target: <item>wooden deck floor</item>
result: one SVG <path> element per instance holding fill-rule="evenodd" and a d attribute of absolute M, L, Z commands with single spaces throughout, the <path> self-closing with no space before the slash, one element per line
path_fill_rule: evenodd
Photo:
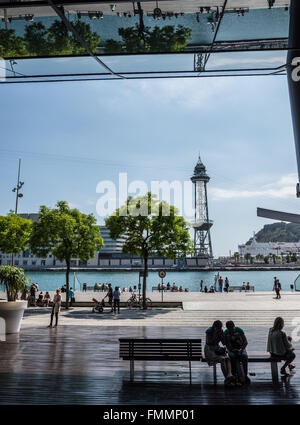
<path fill-rule="evenodd" d="M 118 337 L 200 337 L 204 339 L 204 327 L 147 327 L 89 326 L 67 325 L 52 330 L 41 326 L 24 328 L 18 338 L 14 335 L 9 336 L 7 342 L 0 342 L 0 404 L 142 404 L 296 404 L 300 404 L 300 372 L 288 380 L 282 381 L 276 386 L 272 385 L 270 367 L 266 364 L 249 364 L 250 372 L 255 372 L 251 386 L 247 388 L 224 389 L 221 371 L 218 369 L 218 384 L 214 387 L 212 371 L 206 364 L 193 363 L 193 384 L 189 385 L 188 363 L 177 362 L 136 362 L 135 383 L 129 383 L 129 363 L 118 358 Z M 249 343 L 249 351 L 265 351 L 267 329 L 260 327 L 245 327 Z M 300 362 L 297 357 L 296 364 L 300 369 Z M 296 356 L 298 352 L 296 343 Z"/>

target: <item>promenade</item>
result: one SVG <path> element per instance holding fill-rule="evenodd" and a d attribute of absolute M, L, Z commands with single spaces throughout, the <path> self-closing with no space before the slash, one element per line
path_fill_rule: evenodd
<path fill-rule="evenodd" d="M 230 294 L 170 293 L 163 296 L 171 300 L 181 298 L 183 308 L 154 308 L 149 311 L 121 309 L 120 314 L 113 314 L 107 307 L 103 314 L 93 314 L 89 306 L 73 307 L 66 311 L 63 307 L 60 314 L 58 328 L 48 328 L 51 308 L 30 308 L 26 310 L 19 335 L 7 335 L 7 342 L 0 342 L 0 404 L 118 404 L 209 404 L 300 404 L 300 356 L 299 341 L 294 342 L 297 372 L 292 378 L 280 378 L 279 385 L 272 384 L 269 364 L 250 363 L 249 370 L 253 375 L 250 387 L 224 389 L 222 374 L 218 366 L 218 384 L 214 387 L 212 369 L 205 363 L 192 363 L 193 384 L 189 385 L 188 362 L 135 362 L 135 383 L 129 382 L 129 362 L 119 359 L 119 337 L 200 338 L 205 342 L 205 330 L 215 320 L 233 320 L 245 330 L 249 343 L 248 352 L 265 352 L 268 330 L 276 316 L 280 315 L 285 319 L 287 334 L 295 332 L 295 321 L 300 324 L 300 295 L 296 293 L 282 293 L 282 300 L 275 300 L 273 292 L 265 293 L 234 293 Z M 91 293 L 75 294 L 83 300 L 95 295 L 99 298 L 105 294 Z M 150 298 L 159 299 L 161 294 L 148 292 Z M 121 297 L 127 298 L 131 294 L 125 294 Z"/>

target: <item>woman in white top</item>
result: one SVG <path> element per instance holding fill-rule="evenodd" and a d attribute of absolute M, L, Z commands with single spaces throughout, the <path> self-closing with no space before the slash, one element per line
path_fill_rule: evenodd
<path fill-rule="evenodd" d="M 56 321 L 54 326 L 57 327 L 58 323 L 58 313 L 60 312 L 61 304 L 61 298 L 62 300 L 61 294 L 61 290 L 59 287 L 56 291 L 56 293 L 54 296 L 53 301 L 53 305 L 51 314 L 51 318 L 50 325 L 47 327 L 52 327 L 53 323 L 53 318 L 55 313 L 55 315 Z"/>
<path fill-rule="evenodd" d="M 282 317 L 277 317 L 274 322 L 273 327 L 269 331 L 267 346 L 267 350 L 271 355 L 274 358 L 278 360 L 284 360 L 285 362 L 283 366 L 280 371 L 282 375 L 290 375 L 286 371 L 287 366 L 291 370 L 295 368 L 295 365 L 292 364 L 292 361 L 296 358 L 294 351 L 292 344 L 291 345 L 292 338 L 287 336 L 283 330 L 284 326 L 284 321 Z"/>

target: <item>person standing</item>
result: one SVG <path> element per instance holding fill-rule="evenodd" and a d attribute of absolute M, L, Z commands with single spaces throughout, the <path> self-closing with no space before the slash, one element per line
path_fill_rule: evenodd
<path fill-rule="evenodd" d="M 219 272 L 215 275 L 214 280 L 214 285 L 216 291 L 217 288 L 217 284 L 219 276 Z"/>
<path fill-rule="evenodd" d="M 70 307 L 72 307 L 72 303 L 75 302 L 74 292 L 72 288 L 72 286 L 69 290 L 68 297 L 69 297 Z"/>
<path fill-rule="evenodd" d="M 280 299 L 281 297 L 280 293 L 281 289 L 281 285 L 278 278 L 277 280 L 276 278 L 276 281 L 274 283 L 273 291 L 274 289 L 276 293 L 276 299 Z"/>
<path fill-rule="evenodd" d="M 229 281 L 227 277 L 225 279 L 224 291 L 228 293 L 229 291 Z"/>
<path fill-rule="evenodd" d="M 117 309 L 118 309 L 118 313 L 120 313 L 120 296 L 121 294 L 119 286 L 115 287 L 115 291 L 113 292 L 114 308 L 114 312 L 115 314 Z"/>
<path fill-rule="evenodd" d="M 108 283 L 108 291 L 105 297 L 103 297 L 105 298 L 103 299 L 108 298 L 108 302 L 111 308 L 111 312 L 113 312 L 113 292 L 112 287 L 110 283 Z"/>
<path fill-rule="evenodd" d="M 86 292 L 87 290 L 87 283 L 83 283 L 83 292 Z"/>
<path fill-rule="evenodd" d="M 203 280 L 201 280 L 200 283 L 200 292 L 204 291 L 203 290 Z"/>
<path fill-rule="evenodd" d="M 53 323 L 53 318 L 55 313 L 55 315 L 56 321 L 54 326 L 57 327 L 58 325 L 58 313 L 60 312 L 61 304 L 61 298 L 62 300 L 61 294 L 61 290 L 59 287 L 56 291 L 56 293 L 54 296 L 53 301 L 53 305 L 51 314 L 51 318 L 50 325 L 47 327 L 52 327 Z"/>
<path fill-rule="evenodd" d="M 29 305 L 31 305 L 35 306 L 36 304 L 36 297 L 35 299 L 36 293 L 36 287 L 32 284 L 30 288 L 30 294 Z"/>
<path fill-rule="evenodd" d="M 223 288 L 223 280 L 221 276 L 220 276 L 218 280 L 219 288 L 219 292 L 222 292 Z"/>

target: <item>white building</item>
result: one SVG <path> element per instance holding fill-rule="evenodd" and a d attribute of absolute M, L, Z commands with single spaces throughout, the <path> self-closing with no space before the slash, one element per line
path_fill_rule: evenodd
<path fill-rule="evenodd" d="M 286 254 L 291 253 L 300 255 L 300 242 L 257 242 L 255 236 L 254 236 L 251 241 L 249 245 L 244 244 L 238 246 L 239 254 L 242 256 L 249 253 L 253 258 L 260 254 L 261 255 L 267 256 L 270 254 L 274 254 L 280 256 L 283 252 L 286 256 Z"/>

